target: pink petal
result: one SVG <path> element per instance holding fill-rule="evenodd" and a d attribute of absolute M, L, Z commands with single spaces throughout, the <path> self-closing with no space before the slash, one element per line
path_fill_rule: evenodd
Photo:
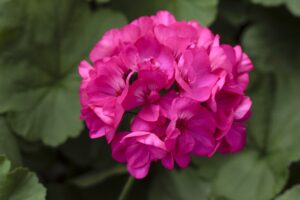
<path fill-rule="evenodd" d="M 149 122 L 157 121 L 159 116 L 159 112 L 160 108 L 159 105 L 151 104 L 147 104 L 143 106 L 143 107 L 138 114 L 138 116 L 142 119 L 146 121 L 151 121 Z"/>
<path fill-rule="evenodd" d="M 195 144 L 195 140 L 194 139 L 191 135 L 187 134 L 180 134 L 182 135 L 178 136 L 177 144 L 176 155 L 182 155 L 190 153 L 194 148 Z"/>
<path fill-rule="evenodd" d="M 109 56 L 113 55 L 117 50 L 117 46 L 119 43 L 119 41 L 120 33 L 118 29 L 111 29 L 111 30 L 105 33 L 105 34 L 101 39 L 96 45 L 90 54 L 90 60 L 95 63 L 97 61 Z"/>
<path fill-rule="evenodd" d="M 175 159 L 175 160 L 179 167 L 184 168 L 188 167 L 188 166 L 191 161 L 190 155 L 184 155 L 180 156 L 176 156 Z"/>
<path fill-rule="evenodd" d="M 154 134 L 150 132 L 142 131 L 135 131 L 137 132 L 132 132 L 124 137 L 121 142 L 125 141 L 129 139 L 133 139 L 138 142 L 142 144 L 159 148 L 163 150 L 165 150 L 165 144 Z"/>
<path fill-rule="evenodd" d="M 185 51 L 183 55 L 180 58 L 176 72 L 175 76 L 176 80 L 183 90 L 185 96 L 189 97 L 201 102 L 205 101 L 210 97 L 212 89 L 217 81 L 218 77 L 210 72 L 209 57 L 204 49 L 194 49 Z"/>
<path fill-rule="evenodd" d="M 147 164 L 142 167 L 138 168 L 133 168 L 133 167 L 128 165 L 127 168 L 130 174 L 137 179 L 141 179 L 145 177 L 146 177 L 147 173 L 148 174 L 150 167 L 150 163 Z"/>
<path fill-rule="evenodd" d="M 167 26 L 163 25 L 159 25 L 154 28 L 154 33 L 158 41 L 162 44 L 168 47 L 173 50 L 173 52 L 177 55 L 181 52 L 185 50 L 190 44 L 197 41 L 197 33 L 196 29 L 192 26 L 186 23 L 182 22 L 176 22 L 171 25 Z"/>
<path fill-rule="evenodd" d="M 122 138 L 129 133 L 127 132 L 121 132 L 120 134 L 119 132 L 113 140 L 112 143 L 112 157 L 119 162 L 124 163 L 122 162 L 126 162 L 126 152 L 127 146 L 131 143 L 127 142 L 123 142 L 121 143 Z"/>
<path fill-rule="evenodd" d="M 136 131 L 141 131 L 150 132 L 155 128 L 156 124 L 155 122 L 149 122 L 144 120 L 137 116 L 133 119 L 133 122 L 131 124 L 131 130 L 135 132 Z"/>
<path fill-rule="evenodd" d="M 84 60 L 80 62 L 79 68 L 79 72 L 80 76 L 84 79 L 88 79 L 89 77 L 89 72 L 93 69 L 92 66 L 86 61 Z"/>
<path fill-rule="evenodd" d="M 141 36 L 150 36 L 152 35 L 152 31 L 154 24 L 154 23 L 151 17 L 145 16 L 143 16 L 133 21 L 131 24 L 136 25 L 138 28 L 139 26 Z"/>
<path fill-rule="evenodd" d="M 150 153 L 147 148 L 146 146 L 136 143 L 135 145 L 129 146 L 126 150 L 126 155 L 128 166 L 130 166 L 134 168 L 138 168 L 143 166 L 148 163 L 149 163 L 150 159 Z"/>
<path fill-rule="evenodd" d="M 171 24 L 175 23 L 176 21 L 175 17 L 169 12 L 167 11 L 158 11 L 155 16 L 152 17 L 152 18 L 156 24 L 170 25 Z"/>
<path fill-rule="evenodd" d="M 214 151 L 216 143 L 215 140 L 212 135 L 199 134 L 197 137 L 195 146 L 194 147 L 193 152 L 195 155 L 202 156 L 209 156 Z"/>
<path fill-rule="evenodd" d="M 167 154 L 162 160 L 162 165 L 167 169 L 172 170 L 174 167 L 174 160 L 171 154 L 172 153 Z"/>
<path fill-rule="evenodd" d="M 244 146 L 246 142 L 246 130 L 243 124 L 241 124 L 235 123 L 231 129 L 225 137 L 222 142 L 220 148 L 221 153 L 232 153 L 240 151 Z"/>
<path fill-rule="evenodd" d="M 252 103 L 249 97 L 245 96 L 242 101 L 241 103 L 235 111 L 234 115 L 235 119 L 241 119 L 245 117 L 250 110 L 250 109 L 252 105 Z"/>

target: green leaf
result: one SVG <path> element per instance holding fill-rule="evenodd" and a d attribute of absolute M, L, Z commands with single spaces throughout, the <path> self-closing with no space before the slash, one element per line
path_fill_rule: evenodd
<path fill-rule="evenodd" d="M 194 156 L 192 162 L 196 165 L 197 169 L 196 168 L 197 173 L 202 179 L 206 181 L 211 182 L 216 178 L 218 174 L 216 172 L 220 171 L 220 170 L 224 165 L 226 163 L 229 161 L 230 161 L 230 155 L 226 156 L 223 155 L 218 153 L 219 154 L 215 154 L 212 158 Z"/>
<path fill-rule="evenodd" d="M 197 20 L 204 25 L 208 25 L 212 23 L 214 20 L 216 16 L 217 12 L 217 8 L 218 0 L 177 0 L 175 4 L 173 1 L 169 1 L 169 3 L 166 8 L 170 9 L 170 11 L 175 13 L 175 14 L 179 19 L 192 20 L 190 19 Z"/>
<path fill-rule="evenodd" d="M 4 154 L 8 159 L 12 161 L 13 165 L 19 165 L 22 163 L 19 148 L 16 141 L 15 137 L 11 131 L 10 132 L 9 128 L 6 123 L 4 117 L 0 117 L 0 154 Z"/>
<path fill-rule="evenodd" d="M 38 182 L 38 179 L 35 174 L 24 168 L 17 168 L 13 170 L 11 168 L 11 164 L 9 160 L 2 156 L 0 156 L 0 199 L 7 200 L 5 199 L 14 200 L 44 200 L 46 195 L 46 191 L 44 187 Z"/>
<path fill-rule="evenodd" d="M 278 6 L 283 4 L 287 5 L 286 6 L 290 11 L 292 13 L 297 16 L 300 16 L 300 2 L 297 0 L 250 0 L 254 3 L 257 3 L 266 6 Z"/>
<path fill-rule="evenodd" d="M 129 16 L 130 20 L 140 16 L 145 15 L 150 15 L 154 14 L 157 10 L 168 10 L 174 14 L 179 20 L 195 20 L 199 21 L 202 25 L 209 25 L 213 22 L 216 17 L 217 12 L 218 0 L 155 0 L 151 1 L 129 0 L 116 0 L 112 2 L 115 2 L 114 6 L 120 9 Z"/>
<path fill-rule="evenodd" d="M 298 186 L 295 186 L 289 190 L 285 192 L 285 193 L 281 195 L 277 198 L 275 199 L 278 200 L 298 200 L 300 196 L 300 185 L 296 185 Z"/>
<path fill-rule="evenodd" d="M 149 191 L 149 200 L 194 200 L 195 198 L 198 200 L 207 200 L 210 188 L 208 184 L 192 169 L 186 169 L 181 171 L 168 171 L 164 170 L 163 172 L 157 174 L 151 184 Z"/>
<path fill-rule="evenodd" d="M 27 0 L 29 1 L 13 0 L 9 0 L 0 9 L 9 11 L 4 13 L 5 19 L 14 21 L 16 34 L 18 36 L 6 43 L 0 46 L 0 112 L 5 112 L 9 111 L 8 118 L 13 129 L 20 135 L 29 140 L 42 140 L 46 145 L 56 146 L 62 143 L 69 137 L 73 137 L 77 136 L 82 128 L 82 124 L 79 119 L 79 78 L 77 74 L 77 68 L 79 61 L 86 57 L 93 46 L 106 30 L 112 27 L 120 26 L 126 22 L 125 18 L 119 13 L 108 9 L 101 9 L 96 12 L 91 11 L 87 2 L 80 0 L 69 0 L 61 1 L 57 0 L 49 1 Z M 4 30 L 0 30 L 5 32 L 8 29 L 4 26 Z"/>
<path fill-rule="evenodd" d="M 290 12 L 299 17 L 300 15 L 300 2 L 297 0 L 287 0 L 286 5 L 290 11 Z"/>
<path fill-rule="evenodd" d="M 274 95 L 276 81 L 273 75 L 265 75 L 257 71 L 251 74 L 256 76 L 256 80 L 254 80 L 254 85 L 252 89 L 255 91 L 250 91 L 252 101 L 253 99 L 252 114 L 251 119 L 247 128 L 248 134 L 248 146 L 261 151 L 265 151 L 266 145 L 267 140 L 269 139 L 267 134 L 270 130 L 271 122 L 271 117 L 272 117 L 271 113 L 273 109 Z"/>
<path fill-rule="evenodd" d="M 248 200 L 263 200 L 270 199 L 276 194 L 277 194 L 284 185 L 288 174 L 288 169 L 283 173 L 278 173 L 272 169 L 276 167 L 271 165 L 270 165 L 266 159 L 254 151 L 246 151 L 239 154 L 224 165 L 219 173 L 219 175 L 214 184 L 213 192 L 221 196 L 227 197 L 228 199 L 235 200 L 241 200 L 239 199 Z"/>
<path fill-rule="evenodd" d="M 264 71 L 269 72 L 273 70 L 292 70 L 296 68 L 300 69 L 300 49 L 296 44 L 300 44 L 300 38 L 299 36 L 300 32 L 300 28 L 294 28 L 300 26 L 300 21 L 296 18 L 290 16 L 285 13 L 274 13 L 272 12 L 267 15 L 260 15 L 255 23 L 247 29 L 242 39 L 245 50 L 250 56 L 253 60 L 257 69 Z"/>
<path fill-rule="evenodd" d="M 272 164 L 278 166 L 287 167 L 290 162 L 300 160 L 300 147 L 297 141 L 298 138 L 300 138 L 300 106 L 299 108 L 300 90 L 299 84 L 300 76 L 300 72 L 299 70 L 292 73 L 281 73 L 276 75 L 277 79 L 276 95 L 275 98 L 276 100 L 273 108 L 271 125 L 270 126 L 270 131 L 267 151 L 270 156 L 270 160 Z"/>

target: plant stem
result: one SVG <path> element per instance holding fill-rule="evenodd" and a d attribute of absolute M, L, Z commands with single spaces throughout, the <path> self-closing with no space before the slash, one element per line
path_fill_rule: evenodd
<path fill-rule="evenodd" d="M 125 185 L 123 188 L 123 189 L 118 199 L 119 200 L 126 200 L 126 199 L 131 188 L 134 182 L 134 178 L 131 176 L 129 176 Z"/>

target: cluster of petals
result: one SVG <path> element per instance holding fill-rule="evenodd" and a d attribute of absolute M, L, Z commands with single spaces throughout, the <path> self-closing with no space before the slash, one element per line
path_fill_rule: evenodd
<path fill-rule="evenodd" d="M 138 18 L 126 26 L 106 32 L 90 53 L 91 64 L 86 61 L 82 61 L 79 66 L 79 73 L 82 78 L 80 89 L 81 117 L 85 121 L 90 133 L 91 138 L 106 137 L 107 142 L 111 145 L 113 158 L 122 163 L 126 163 L 129 172 L 136 178 L 143 178 L 148 174 L 151 163 L 159 161 L 166 169 L 173 169 L 175 165 L 184 168 L 190 164 L 192 155 L 211 157 L 217 152 L 226 153 L 232 153 L 240 151 L 245 143 L 246 133 L 245 122 L 250 116 L 251 100 L 245 93 L 249 80 L 249 72 L 253 67 L 251 61 L 238 45 L 234 47 L 226 44 L 220 44 L 220 39 L 218 35 L 214 35 L 208 28 L 201 26 L 197 21 L 176 21 L 173 15 L 166 11 L 159 11 L 153 16 L 146 16 Z"/>

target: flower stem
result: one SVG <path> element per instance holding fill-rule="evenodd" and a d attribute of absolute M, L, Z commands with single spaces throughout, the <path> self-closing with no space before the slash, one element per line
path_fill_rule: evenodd
<path fill-rule="evenodd" d="M 123 189 L 118 199 L 119 200 L 126 200 L 126 199 L 131 188 L 134 182 L 134 178 L 131 176 L 129 176 L 125 185 L 123 188 Z"/>

